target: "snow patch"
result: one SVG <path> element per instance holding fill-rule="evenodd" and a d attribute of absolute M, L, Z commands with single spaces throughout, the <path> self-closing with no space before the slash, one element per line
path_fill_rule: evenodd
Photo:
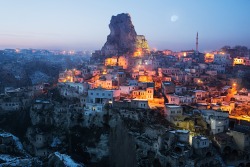
<path fill-rule="evenodd" d="M 23 151 L 23 146 L 20 141 L 19 138 L 18 138 L 15 136 L 9 133 L 5 132 L 1 133 L 0 132 L 0 136 L 3 137 L 12 137 L 15 142 L 16 147 L 20 150 Z"/>
<path fill-rule="evenodd" d="M 52 147 L 56 147 L 62 143 L 60 139 L 58 137 L 54 137 L 52 142 L 50 146 Z"/>
<path fill-rule="evenodd" d="M 4 154 L 0 154 L 0 160 L 5 161 L 4 163 L 0 164 L 0 166 L 10 166 L 15 167 L 15 166 L 17 167 L 22 166 L 31 167 L 32 165 L 31 160 L 27 158 L 22 159 L 21 157 L 17 157 L 9 155 Z"/>
<path fill-rule="evenodd" d="M 0 160 L 7 162 L 13 161 L 17 159 L 18 159 L 18 157 L 12 156 L 5 154 L 0 154 Z"/>
<path fill-rule="evenodd" d="M 61 154 L 58 152 L 53 153 L 62 161 L 63 161 L 64 165 L 67 167 L 84 167 L 84 166 L 79 164 L 75 162 L 73 162 L 75 161 L 71 159 L 71 157 L 65 154 Z"/>

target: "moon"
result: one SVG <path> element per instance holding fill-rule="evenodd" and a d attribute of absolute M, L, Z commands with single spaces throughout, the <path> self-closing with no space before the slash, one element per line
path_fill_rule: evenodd
<path fill-rule="evenodd" d="M 176 15 L 172 15 L 171 18 L 171 22 L 175 22 L 180 18 Z"/>

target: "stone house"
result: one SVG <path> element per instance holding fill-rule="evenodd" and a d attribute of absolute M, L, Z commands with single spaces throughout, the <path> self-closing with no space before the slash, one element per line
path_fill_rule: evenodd
<path fill-rule="evenodd" d="M 201 110 L 201 114 L 202 116 L 210 127 L 211 129 L 211 133 L 215 134 L 227 131 L 229 126 L 229 116 L 228 112 L 224 112 L 212 110 Z"/>
<path fill-rule="evenodd" d="M 130 107 L 132 108 L 136 108 L 149 109 L 148 100 L 146 99 L 132 99 L 131 102 Z"/>
<path fill-rule="evenodd" d="M 194 97 L 192 96 L 187 95 L 183 96 L 181 96 L 174 94 L 167 94 L 166 97 L 168 99 L 168 103 L 171 104 L 181 105 L 184 104 L 189 105 L 194 102 Z"/>
<path fill-rule="evenodd" d="M 149 87 L 144 90 L 133 90 L 132 93 L 132 98 L 141 99 L 153 99 L 154 93 L 154 89 L 151 87 Z"/>
<path fill-rule="evenodd" d="M 211 124 L 210 122 L 211 131 L 214 135 L 215 134 L 227 131 L 229 126 L 229 119 L 228 117 L 212 116 L 210 118 Z"/>
<path fill-rule="evenodd" d="M 211 141 L 207 138 L 203 136 L 197 135 L 199 136 L 196 136 L 192 137 L 192 146 L 194 150 L 194 153 L 202 157 L 211 157 L 213 154 L 213 150 L 211 148 L 211 144 L 210 146 Z"/>
<path fill-rule="evenodd" d="M 2 110 L 7 111 L 17 111 L 21 110 L 22 107 L 22 103 L 19 101 L 13 100 L 15 101 L 10 100 L 12 101 L 2 101 L 0 104 Z"/>
<path fill-rule="evenodd" d="M 195 99 L 197 102 L 200 101 L 204 100 L 208 97 L 209 93 L 207 91 L 201 90 L 196 90 L 192 91 L 194 92 Z"/>
<path fill-rule="evenodd" d="M 183 114 L 183 108 L 181 106 L 172 104 L 168 104 L 166 103 L 164 107 L 164 114 L 166 118 L 168 121 L 172 121 L 173 119 L 173 117 L 180 116 Z"/>
<path fill-rule="evenodd" d="M 187 87 L 181 86 L 176 86 L 175 89 L 175 94 L 180 95 L 182 95 L 187 92 Z"/>
<path fill-rule="evenodd" d="M 108 105 L 113 106 L 114 101 L 119 99 L 120 97 L 120 90 L 108 90 L 100 88 L 96 88 L 98 89 L 90 89 L 88 90 L 88 94 L 86 98 L 84 98 L 80 99 L 86 102 L 81 102 L 83 106 L 84 105 L 85 105 L 84 109 L 85 115 L 88 115 L 92 113 L 101 112 L 103 111 L 105 105 Z"/>
<path fill-rule="evenodd" d="M 131 95 L 129 94 L 134 90 L 138 88 L 137 86 L 119 86 L 119 87 L 121 94 L 127 95 Z"/>
<path fill-rule="evenodd" d="M 173 82 L 169 81 L 163 81 L 161 85 L 162 91 L 162 92 L 164 95 L 174 93 L 175 91 L 175 84 Z"/>
<path fill-rule="evenodd" d="M 233 137 L 234 140 L 238 148 L 242 151 L 249 151 L 250 147 L 250 128 L 246 126 L 241 125 L 237 125 L 233 128 L 235 129 L 231 129 L 228 134 Z"/>

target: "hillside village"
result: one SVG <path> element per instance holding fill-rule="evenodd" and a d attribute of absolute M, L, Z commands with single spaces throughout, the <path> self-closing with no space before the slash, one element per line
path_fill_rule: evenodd
<path fill-rule="evenodd" d="M 80 68 L 68 69 L 59 73 L 57 85 L 41 84 L 28 88 L 7 88 L 1 96 L 1 112 L 23 112 L 23 110 L 29 110 L 31 125 L 26 132 L 24 147 L 30 154 L 39 157 L 47 157 L 55 151 L 69 154 L 69 148 L 68 141 L 70 137 L 79 142 L 85 142 L 75 148 L 74 154 L 78 154 L 80 148 L 84 154 L 89 154 L 89 159 L 81 161 L 88 164 L 97 163 L 111 155 L 118 156 L 108 163 L 123 163 L 124 154 L 128 151 L 132 153 L 125 159 L 127 164 L 138 162 L 142 167 L 152 164 L 164 166 L 181 166 L 187 164 L 191 166 L 204 166 L 249 165 L 249 96 L 247 89 L 241 87 L 243 81 L 238 77 L 234 77 L 234 73 L 225 73 L 226 69 L 233 65 L 232 58 L 228 55 L 227 61 L 223 61 L 224 70 L 219 70 L 208 68 L 219 64 L 215 62 L 206 63 L 196 57 L 206 56 L 194 51 L 190 53 L 185 52 L 175 53 L 168 51 L 169 55 L 159 52 L 141 56 L 120 56 L 104 57 L 90 64 L 86 63 Z M 191 64 L 183 64 L 183 59 L 188 59 Z M 95 144 L 91 147 L 87 146 L 89 142 Z M 87 138 L 78 135 L 89 134 Z M 6 145 L 4 141 L 4 136 L 1 145 Z M 226 54 L 217 54 L 222 57 Z M 119 140 L 126 141 L 120 144 Z M 75 127 L 83 132 L 78 132 Z M 128 149 L 134 144 L 134 148 Z M 122 150 L 123 154 L 118 154 Z M 115 149 L 119 146 L 119 150 Z"/>
<path fill-rule="evenodd" d="M 4 131 L 0 133 L 0 153 L 12 157 L 19 157 L 26 166 L 39 165 L 51 166 L 70 163 L 76 166 L 169 166 L 176 167 L 192 166 L 197 167 L 216 166 L 233 166 L 246 167 L 250 166 L 250 95 L 248 81 L 245 80 L 250 68 L 249 52 L 241 48 L 222 48 L 221 50 L 208 53 L 200 53 L 198 49 L 175 52 L 170 50 L 156 51 L 150 51 L 145 37 L 135 33 L 136 37 L 127 40 L 120 46 L 114 45 L 109 40 L 117 40 L 109 37 L 103 48 L 93 53 L 89 61 L 84 61 L 72 68 L 64 69 L 58 73 L 58 79 L 56 83 L 41 83 L 26 87 L 7 87 L 0 96 L 0 107 L 2 113 L 24 113 L 28 114 L 27 120 L 22 138 L 23 152 L 17 149 L 15 136 L 10 134 L 6 135 Z M 17 162 L 16 158 L 9 160 L 0 157 L 0 164 L 11 162 Z M 122 14 L 120 19 L 130 19 L 130 15 Z M 123 48 L 131 40 L 136 44 Z M 7 123 L 5 119 L 1 117 L 0 122 Z M 32 159 L 32 163 L 28 163 L 26 159 Z M 113 23 L 111 19 L 111 27 Z"/>

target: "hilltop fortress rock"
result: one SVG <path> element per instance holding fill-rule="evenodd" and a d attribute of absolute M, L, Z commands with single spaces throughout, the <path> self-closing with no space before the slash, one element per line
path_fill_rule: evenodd
<path fill-rule="evenodd" d="M 123 14 L 119 14 L 116 16 L 112 16 L 111 21 L 109 25 L 110 31 L 110 33 L 107 38 L 107 42 L 104 45 L 101 50 L 103 55 L 108 56 L 125 54 L 129 53 L 132 54 L 136 53 L 137 54 L 149 53 L 149 47 L 147 41 L 143 35 L 137 35 L 137 34 L 132 23 L 131 18 L 129 14 L 121 13 Z"/>

